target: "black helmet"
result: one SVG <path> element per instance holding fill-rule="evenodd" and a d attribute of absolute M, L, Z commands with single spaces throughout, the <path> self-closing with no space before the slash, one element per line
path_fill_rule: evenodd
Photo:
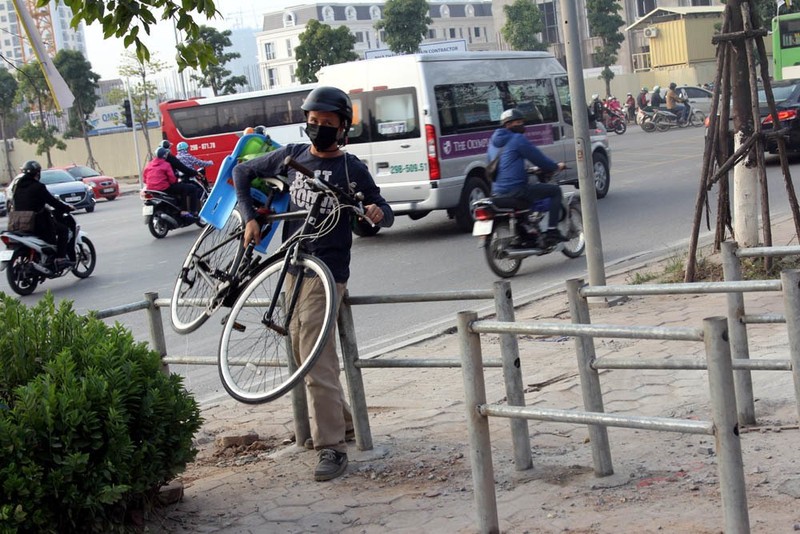
<path fill-rule="evenodd" d="M 170 149 L 171 147 L 171 143 L 167 140 L 166 139 L 162 141 L 159 146 L 166 149 Z"/>
<path fill-rule="evenodd" d="M 500 124 L 504 125 L 509 122 L 524 119 L 524 114 L 517 109 L 513 108 L 504 111 L 501 115 L 500 120 Z"/>
<path fill-rule="evenodd" d="M 345 134 L 346 134 L 352 122 L 353 113 L 351 100 L 345 92 L 337 88 L 328 86 L 318 87 L 311 91 L 302 104 L 301 108 L 306 114 L 310 111 L 321 111 L 334 112 L 338 114 L 344 122 Z"/>
<path fill-rule="evenodd" d="M 675 90 L 677 86 L 675 82 L 673 82 L 669 84 L 669 87 L 671 90 Z"/>
<path fill-rule="evenodd" d="M 24 163 L 21 169 L 22 174 L 26 177 L 30 177 L 35 176 L 40 174 L 42 169 L 41 164 L 34 160 L 29 160 Z"/>

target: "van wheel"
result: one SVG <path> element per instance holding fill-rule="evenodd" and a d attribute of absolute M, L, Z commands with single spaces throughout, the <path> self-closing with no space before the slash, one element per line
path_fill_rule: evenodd
<path fill-rule="evenodd" d="M 592 154 L 593 168 L 593 176 L 596 192 L 596 198 L 601 199 L 607 195 L 610 185 L 610 176 L 607 157 L 603 154 L 598 152 Z"/>
<path fill-rule="evenodd" d="M 487 183 L 483 180 L 475 176 L 471 176 L 466 179 L 459 204 L 455 211 L 456 223 L 460 231 L 467 232 L 471 232 L 474 224 L 474 211 L 472 207 L 472 203 L 477 200 L 490 196 L 490 189 Z"/>

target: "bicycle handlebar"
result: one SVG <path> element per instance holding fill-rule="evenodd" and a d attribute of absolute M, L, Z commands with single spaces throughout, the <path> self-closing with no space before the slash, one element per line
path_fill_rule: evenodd
<path fill-rule="evenodd" d="M 360 191 L 352 195 L 330 182 L 315 176 L 313 172 L 306 167 L 294 160 L 291 156 L 287 156 L 283 161 L 283 165 L 294 169 L 312 181 L 317 188 L 321 190 L 329 190 L 333 192 L 347 203 L 353 207 L 358 217 L 366 221 L 374 228 L 375 224 L 369 218 L 365 216 L 365 211 L 362 204 L 363 195 Z"/>

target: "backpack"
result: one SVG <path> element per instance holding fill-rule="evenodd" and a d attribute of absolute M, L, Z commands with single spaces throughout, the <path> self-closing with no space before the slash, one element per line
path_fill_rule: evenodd
<path fill-rule="evenodd" d="M 490 161 L 486 167 L 485 172 L 487 178 L 493 183 L 496 179 L 500 163 L 500 159 L 505 148 L 504 145 L 499 151 L 496 157 Z"/>

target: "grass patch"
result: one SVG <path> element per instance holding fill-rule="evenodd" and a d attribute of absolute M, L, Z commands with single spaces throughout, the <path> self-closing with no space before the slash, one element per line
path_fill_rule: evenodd
<path fill-rule="evenodd" d="M 674 255 L 653 269 L 634 272 L 628 274 L 626 279 L 628 284 L 637 285 L 648 283 L 683 283 L 685 275 L 685 268 L 687 257 L 683 255 Z M 743 280 L 757 280 L 778 279 L 783 270 L 800 268 L 800 256 L 772 258 L 768 268 L 764 258 L 745 258 L 740 260 Z M 703 282 L 724 281 L 723 271 L 719 255 L 698 257 L 695 270 L 695 282 Z"/>

